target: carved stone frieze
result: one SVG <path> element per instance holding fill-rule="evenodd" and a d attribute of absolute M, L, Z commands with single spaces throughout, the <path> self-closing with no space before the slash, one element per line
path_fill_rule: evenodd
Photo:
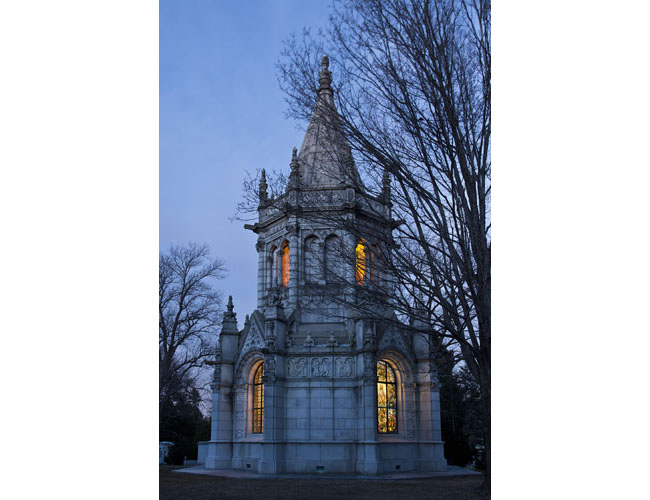
<path fill-rule="evenodd" d="M 331 365 L 330 358 L 312 358 L 311 363 L 311 377 L 329 377 L 331 373 Z"/>
<path fill-rule="evenodd" d="M 303 377 L 307 376 L 307 362 L 306 358 L 302 357 L 300 358 L 290 358 L 288 362 L 288 373 L 290 377 Z"/>
<path fill-rule="evenodd" d="M 340 377 L 352 377 L 354 369 L 353 366 L 353 359 L 349 357 L 344 358 L 335 358 L 335 376 Z"/>

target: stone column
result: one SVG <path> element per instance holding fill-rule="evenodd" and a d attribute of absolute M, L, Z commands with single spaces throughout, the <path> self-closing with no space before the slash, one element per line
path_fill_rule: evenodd
<path fill-rule="evenodd" d="M 285 390 L 283 381 L 285 376 L 285 358 L 278 350 L 283 348 L 285 342 L 286 328 L 286 321 L 283 308 L 276 305 L 267 308 L 265 331 L 266 346 L 263 350 L 264 358 L 264 421 L 262 451 L 262 456 L 259 465 L 258 472 L 262 474 L 276 474 L 284 471 L 285 405 Z"/>
<path fill-rule="evenodd" d="M 236 358 L 239 339 L 239 335 L 237 327 L 236 315 L 233 311 L 232 297 L 229 297 L 226 311 L 223 316 L 222 327 L 215 369 L 214 381 L 211 387 L 213 395 L 211 429 L 211 439 L 208 445 L 208 452 L 205 465 L 207 469 L 228 469 L 232 467 L 233 415 L 232 392 L 234 363 Z"/>
<path fill-rule="evenodd" d="M 265 245 L 262 238 L 258 238 L 256 245 L 256 249 L 258 253 L 258 266 L 257 289 L 257 307 L 260 311 L 263 308 L 267 285 L 266 280 L 268 275 L 267 264 L 267 257 L 265 249 Z"/>
<path fill-rule="evenodd" d="M 363 340 L 361 352 L 358 356 L 357 365 L 362 369 L 358 372 L 362 374 L 359 380 L 359 413 L 357 462 L 356 471 L 361 474 L 374 475 L 381 473 L 377 435 L 376 368 L 376 342 L 373 329 L 364 320 L 357 322 L 357 328 L 362 330 L 358 334 Z"/>
<path fill-rule="evenodd" d="M 441 428 L 439 386 L 436 368 L 432 360 L 428 359 L 420 359 L 417 363 L 417 387 L 418 409 L 418 421 L 420 448 L 419 452 L 420 460 L 420 471 L 446 471 L 447 465 L 444 456 L 444 444 L 441 439 Z"/>

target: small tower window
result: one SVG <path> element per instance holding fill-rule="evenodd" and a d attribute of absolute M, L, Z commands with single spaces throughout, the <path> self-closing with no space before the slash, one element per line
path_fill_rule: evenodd
<path fill-rule="evenodd" d="M 285 241 L 282 247 L 281 265 L 282 273 L 282 286 L 287 287 L 289 283 L 290 269 L 290 265 L 289 244 Z"/>
<path fill-rule="evenodd" d="M 356 280 L 359 285 L 363 285 L 364 280 L 366 273 L 366 269 L 367 265 L 366 260 L 366 252 L 365 239 L 361 238 L 356 246 L 355 252 L 356 260 L 355 258 L 356 266 Z"/>
<path fill-rule="evenodd" d="M 262 362 L 258 367 L 255 372 L 253 386 L 253 433 L 263 433 L 264 406 L 264 386 L 263 381 L 264 369 L 264 365 Z"/>
<path fill-rule="evenodd" d="M 398 406 L 396 377 L 393 369 L 386 361 L 378 361 L 377 366 L 377 401 L 378 433 L 397 433 L 397 414 Z"/>

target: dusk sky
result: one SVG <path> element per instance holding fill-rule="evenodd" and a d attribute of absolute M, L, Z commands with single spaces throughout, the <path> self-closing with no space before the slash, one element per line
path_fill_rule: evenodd
<path fill-rule="evenodd" d="M 232 294 L 240 326 L 256 305 L 257 253 L 254 247 L 257 236 L 244 228 L 241 221 L 230 221 L 241 198 L 243 178 L 259 168 L 288 170 L 293 146 L 300 148 L 303 136 L 302 124 L 284 118 L 287 107 L 279 87 L 274 66 L 278 59 L 285 39 L 293 32 L 301 32 L 304 27 L 326 27 L 329 1 L 268 0 L 264 1 L 160 0 L 160 231 L 159 236 L 160 250 L 192 241 L 209 244 L 213 256 L 224 260 L 229 276 L 217 284 L 226 297 Z"/>

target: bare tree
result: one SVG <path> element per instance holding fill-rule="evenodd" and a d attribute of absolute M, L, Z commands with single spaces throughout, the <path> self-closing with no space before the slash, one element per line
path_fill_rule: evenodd
<path fill-rule="evenodd" d="M 307 30 L 301 39 L 290 38 L 278 67 L 280 84 L 287 95 L 291 117 L 311 120 L 320 58 L 324 52 L 331 57 L 336 84 L 329 117 L 323 118 L 323 126 L 342 126 L 367 186 L 382 194 L 368 197 L 389 204 L 392 214 L 382 245 L 391 251 L 380 252 L 381 264 L 396 286 L 384 288 L 384 301 L 410 318 L 416 327 L 453 344 L 480 387 L 487 469 L 484 487 L 488 492 L 490 487 L 491 313 L 490 158 L 491 116 L 490 33 L 491 17 L 489 0 L 334 0 L 329 32 L 313 38 Z"/>
<path fill-rule="evenodd" d="M 220 293 L 214 289 L 212 281 L 224 277 L 225 269 L 222 261 L 210 259 L 209 247 L 192 243 L 186 246 L 172 246 L 167 254 L 160 254 L 159 268 L 159 397 L 161 404 L 164 400 L 182 398 L 186 400 L 196 400 L 198 395 L 203 392 L 205 383 L 201 368 L 207 358 L 214 355 L 218 330 L 220 322 L 218 316 L 222 301 Z"/>

